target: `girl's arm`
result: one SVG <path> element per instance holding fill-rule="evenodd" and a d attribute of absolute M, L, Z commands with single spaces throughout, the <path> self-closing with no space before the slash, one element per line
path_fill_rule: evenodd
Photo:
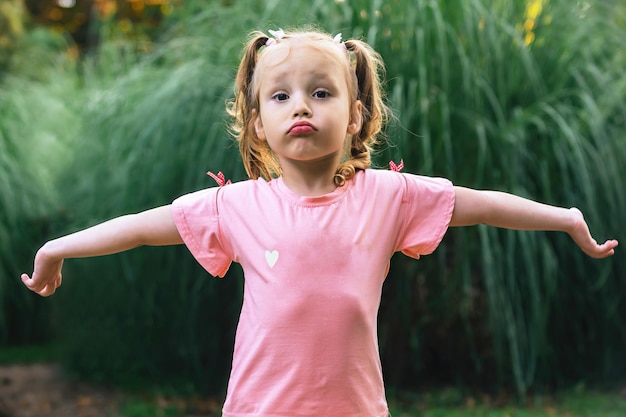
<path fill-rule="evenodd" d="M 618 240 L 608 240 L 602 244 L 598 244 L 592 237 L 581 212 L 575 208 L 567 209 L 543 204 L 510 194 L 494 191 L 482 191 L 461 187 L 455 187 L 455 205 L 450 226 L 464 226 L 482 224 L 510 229 L 527 230 L 561 231 L 569 234 L 585 253 L 594 258 L 603 258 L 614 254 L 614 249 L 618 244 Z"/>
<path fill-rule="evenodd" d="M 42 246 L 36 254 L 32 278 L 25 274 L 21 276 L 23 282 L 28 288 L 42 296 L 52 295 L 61 284 L 62 278 L 61 270 L 64 258 L 83 258 L 111 254 L 120 252 L 144 245 L 158 246 L 179 244 L 183 243 L 171 215 L 171 206 L 167 205 L 135 214 L 128 215 L 116 218 L 86 229 L 48 242 Z"/>

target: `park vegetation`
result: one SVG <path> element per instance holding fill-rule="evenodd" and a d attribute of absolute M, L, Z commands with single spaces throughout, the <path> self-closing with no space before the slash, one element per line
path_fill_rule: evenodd
<path fill-rule="evenodd" d="M 98 45 L 76 54 L 69 38 L 27 22 L 10 39 L 17 45 L 0 72 L 0 345 L 54 343 L 65 369 L 83 378 L 121 385 L 155 384 L 187 392 L 221 393 L 226 385 L 243 284 L 241 270 L 234 265 L 223 280 L 213 279 L 199 267 L 184 247 L 140 248 L 120 255 L 66 262 L 63 285 L 52 299 L 41 299 L 21 287 L 18 274 L 31 271 L 33 254 L 45 240 L 113 217 L 168 203 L 184 193 L 215 185 L 205 171 L 221 172 L 234 181 L 246 179 L 237 148 L 227 130 L 225 105 L 233 94 L 233 80 L 241 48 L 249 31 L 310 24 L 346 38 L 363 38 L 382 54 L 387 66 L 386 92 L 395 114 L 386 132 L 388 143 L 374 156 L 378 167 L 403 160 L 407 172 L 448 177 L 458 185 L 507 191 L 549 203 L 582 209 L 597 239 L 622 238 L 626 227 L 626 78 L 622 75 L 626 62 L 626 6 L 618 0 L 578 2 L 559 0 L 438 2 L 423 0 L 347 0 L 300 2 L 269 0 L 236 0 L 229 2 L 186 1 L 169 9 L 156 35 L 137 37 L 116 19 L 101 20 Z M 626 373 L 626 258 L 621 247 L 613 258 L 600 261 L 588 259 L 565 234 L 505 231 L 480 226 L 450 231 L 435 254 L 416 261 L 399 255 L 393 258 L 379 314 L 381 355 L 387 384 L 399 389 L 452 384 L 492 391 L 512 389 L 523 399 L 529 392 L 548 391 L 582 383 L 611 385 Z"/>

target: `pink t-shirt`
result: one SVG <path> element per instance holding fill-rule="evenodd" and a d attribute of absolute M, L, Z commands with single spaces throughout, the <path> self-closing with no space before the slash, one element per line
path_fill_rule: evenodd
<path fill-rule="evenodd" d="M 223 417 L 261 416 L 266 417 L 384 417 L 388 416 L 377 339 L 377 316 L 382 288 L 392 254 L 398 250 L 414 258 L 434 252 L 448 228 L 454 205 L 454 189 L 448 180 L 370 169 L 357 173 L 353 180 L 329 194 L 317 197 L 304 197 L 291 192 L 280 178 L 270 181 L 252 180 L 204 190 L 183 196 L 173 202 L 173 217 L 183 240 L 199 263 L 212 275 L 223 277 L 232 261 L 241 263 L 245 278 L 244 299 L 236 336 L 232 368 Z"/>

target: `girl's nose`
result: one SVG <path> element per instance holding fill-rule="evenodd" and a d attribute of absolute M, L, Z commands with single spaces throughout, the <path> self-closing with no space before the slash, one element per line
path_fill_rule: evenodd
<path fill-rule="evenodd" d="M 294 99 L 293 117 L 310 117 L 312 114 L 312 112 L 309 104 L 307 98 L 302 95 L 297 95 Z"/>

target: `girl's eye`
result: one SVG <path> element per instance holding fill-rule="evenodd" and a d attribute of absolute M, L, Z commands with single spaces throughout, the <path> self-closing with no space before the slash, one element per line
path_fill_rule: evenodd
<path fill-rule="evenodd" d="M 290 97 L 285 93 L 277 93 L 273 95 L 272 98 L 277 101 L 283 101 L 288 99 Z"/>
<path fill-rule="evenodd" d="M 314 92 L 313 95 L 316 98 L 326 98 L 330 96 L 330 94 L 328 91 L 324 90 L 318 90 Z"/>

